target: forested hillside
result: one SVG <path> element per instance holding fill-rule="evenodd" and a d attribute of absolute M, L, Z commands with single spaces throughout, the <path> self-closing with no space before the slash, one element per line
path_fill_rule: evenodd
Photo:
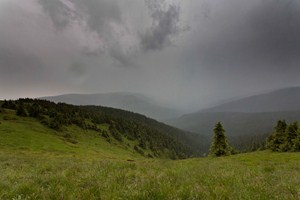
<path fill-rule="evenodd" d="M 74 126 L 78 127 L 82 130 L 91 130 L 99 133 L 99 137 L 103 137 L 109 142 L 113 140 L 128 146 L 143 156 L 154 157 L 184 158 L 199 155 L 204 151 L 203 143 L 203 139 L 200 135 L 182 131 L 176 128 L 171 127 L 152 119 L 146 117 L 142 115 L 117 109 L 98 106 L 75 106 L 62 103 L 54 103 L 46 100 L 28 99 L 20 99 L 15 101 L 6 101 L 2 102 L 2 112 L 9 111 L 14 111 L 20 117 L 28 117 L 36 119 L 45 126 L 62 133 L 70 126 Z M 71 135 L 64 135 L 68 140 L 72 140 Z M 102 129 L 104 125 L 107 129 Z"/>
<path fill-rule="evenodd" d="M 254 150 L 263 146 L 267 138 L 273 130 L 274 124 L 279 120 L 285 119 L 287 122 L 300 121 L 300 107 L 298 102 L 300 101 L 300 87 L 290 87 L 288 88 L 280 89 L 270 92 L 251 96 L 223 104 L 197 112 L 184 115 L 178 118 L 165 120 L 166 123 L 172 126 L 182 129 L 195 132 L 207 137 L 207 145 L 209 145 L 212 133 L 212 127 L 219 121 L 223 122 L 226 130 L 226 133 L 234 146 L 241 151 L 247 151 Z"/>
<path fill-rule="evenodd" d="M 300 121 L 300 112 L 294 111 L 288 111 L 286 112 L 277 112 L 255 113 L 246 113 L 224 112 L 200 112 L 192 114 L 185 115 L 179 118 L 166 121 L 169 124 L 178 128 L 198 133 L 202 135 L 207 137 L 207 145 L 209 145 L 212 137 L 212 128 L 216 122 L 221 121 L 224 125 L 227 134 L 232 144 L 236 148 L 241 151 L 247 151 L 254 150 L 262 146 L 266 140 L 273 130 L 274 124 L 279 120 L 284 119 L 290 122 L 296 121 Z"/>

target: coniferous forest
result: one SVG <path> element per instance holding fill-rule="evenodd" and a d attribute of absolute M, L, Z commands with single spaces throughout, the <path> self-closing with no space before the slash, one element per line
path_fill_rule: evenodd
<path fill-rule="evenodd" d="M 139 143 L 133 147 L 134 150 L 147 157 L 161 157 L 165 156 L 173 159 L 197 156 L 201 155 L 205 150 L 202 144 L 203 141 L 200 135 L 193 133 L 182 131 L 151 119 L 139 114 L 112 108 L 97 106 L 76 106 L 63 103 L 54 103 L 46 100 L 32 99 L 27 98 L 14 101 L 10 100 L 5 100 L 1 108 L 15 110 L 16 115 L 23 117 L 29 117 L 37 119 L 41 124 L 62 133 L 65 127 L 75 125 L 79 127 L 83 130 L 91 130 L 99 132 L 99 136 L 108 139 L 106 140 L 114 139 L 121 143 L 123 142 L 123 138 L 132 141 L 136 141 Z M 103 131 L 98 127 L 102 124 L 108 125 L 108 131 Z M 144 150 L 149 150 L 152 152 L 145 155 Z"/>
<path fill-rule="evenodd" d="M 274 129 L 274 132 L 268 137 L 266 146 L 267 148 L 273 150 L 271 151 L 284 152 L 295 152 L 300 151 L 300 130 L 298 124 L 298 122 L 294 122 L 289 124 L 284 120 L 279 120 L 276 125 Z"/>

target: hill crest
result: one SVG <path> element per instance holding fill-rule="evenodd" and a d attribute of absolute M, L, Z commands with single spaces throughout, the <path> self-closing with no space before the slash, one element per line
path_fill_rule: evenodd
<path fill-rule="evenodd" d="M 270 112 L 294 111 L 300 111 L 300 87 L 290 87 L 288 88 L 280 89 L 272 91 L 267 93 L 259 94 L 243 98 L 226 103 L 210 108 L 198 111 L 201 112 L 243 112 L 247 113 Z"/>
<path fill-rule="evenodd" d="M 62 95 L 54 96 L 41 97 L 40 99 L 44 99 L 52 101 L 57 103 L 62 102 L 75 105 L 97 105 L 114 108 L 126 110 L 142 114 L 147 116 L 151 118 L 158 119 L 158 120 L 170 118 L 179 117 L 182 113 L 176 109 L 172 109 L 162 105 L 154 100 L 144 95 L 136 93 L 120 92 L 114 93 L 106 93 L 84 94 L 66 94 Z"/>

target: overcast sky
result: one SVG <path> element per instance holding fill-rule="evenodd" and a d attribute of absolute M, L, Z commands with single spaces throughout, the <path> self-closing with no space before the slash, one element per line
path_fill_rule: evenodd
<path fill-rule="evenodd" d="M 152 0 L 8 0 L 0 0 L 0 98 L 34 97 L 67 93 L 84 93 L 133 92 L 145 94 L 172 105 L 191 110 L 205 107 L 233 97 L 255 94 L 263 91 L 292 86 L 300 86 L 300 0 Z"/>

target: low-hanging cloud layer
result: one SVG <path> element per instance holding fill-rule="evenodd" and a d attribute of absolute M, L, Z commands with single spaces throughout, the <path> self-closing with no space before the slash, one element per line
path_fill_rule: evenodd
<path fill-rule="evenodd" d="M 66 93 L 99 93 L 122 91 L 142 93 L 173 105 L 188 109 L 199 109 L 232 97 L 248 95 L 267 90 L 300 85 L 300 2 L 296 0 L 218 0 L 214 1 L 204 0 L 191 0 L 187 1 L 173 0 L 51 0 L 0 0 L 0 98 L 33 97 Z"/>

